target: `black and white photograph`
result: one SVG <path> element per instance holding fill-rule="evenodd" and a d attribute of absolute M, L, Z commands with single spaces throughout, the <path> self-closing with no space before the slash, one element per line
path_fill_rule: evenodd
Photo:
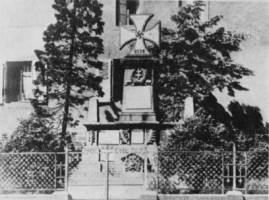
<path fill-rule="evenodd" d="M 269 200 L 269 0 L 0 0 L 0 200 Z"/>

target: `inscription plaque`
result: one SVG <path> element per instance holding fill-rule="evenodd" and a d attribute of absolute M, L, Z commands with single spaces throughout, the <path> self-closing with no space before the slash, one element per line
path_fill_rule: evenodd
<path fill-rule="evenodd" d="M 128 110 L 135 110 L 139 111 L 145 109 L 152 109 L 152 97 L 151 99 L 152 93 L 152 88 L 149 86 L 138 86 L 134 87 L 126 87 L 125 90 L 126 88 L 125 99 L 126 97 L 125 105 L 125 109 Z"/>

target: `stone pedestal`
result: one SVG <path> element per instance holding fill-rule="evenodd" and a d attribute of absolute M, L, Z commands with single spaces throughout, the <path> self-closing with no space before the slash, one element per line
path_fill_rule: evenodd
<path fill-rule="evenodd" d="M 121 113 L 120 117 L 120 121 L 123 122 L 131 122 L 129 121 L 135 122 L 133 121 L 145 122 L 147 121 L 154 122 L 156 121 L 156 117 L 155 113 L 151 112 L 125 112 Z"/>
<path fill-rule="evenodd" d="M 244 198 L 242 192 L 238 191 L 228 191 L 226 194 L 226 200 L 243 200 Z"/>

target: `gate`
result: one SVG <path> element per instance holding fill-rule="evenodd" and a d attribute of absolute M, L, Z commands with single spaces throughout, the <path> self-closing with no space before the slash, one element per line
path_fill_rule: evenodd
<path fill-rule="evenodd" d="M 157 151 L 154 152 L 152 148 L 148 147 L 115 146 L 98 146 L 94 147 L 88 147 L 83 149 L 83 152 L 69 152 L 69 170 L 68 187 L 70 188 L 78 186 L 80 187 L 84 187 L 84 190 L 89 190 L 94 191 L 93 193 L 84 195 L 89 196 L 92 198 L 100 198 L 105 199 L 121 197 L 124 195 L 138 197 L 144 188 L 149 187 L 149 182 L 152 186 L 153 179 L 156 177 L 157 167 L 156 159 Z M 95 192 L 100 196 L 92 194 Z"/>
<path fill-rule="evenodd" d="M 253 193 L 257 194 L 268 193 L 268 177 L 269 173 L 268 158 L 268 152 L 227 152 L 223 154 L 223 178 L 224 192 L 227 192 L 229 190 L 234 190 L 241 191 L 245 194 L 253 194 Z"/>

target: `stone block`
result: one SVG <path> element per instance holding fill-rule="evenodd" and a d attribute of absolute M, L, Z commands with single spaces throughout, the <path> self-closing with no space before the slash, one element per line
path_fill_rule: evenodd
<path fill-rule="evenodd" d="M 157 193 L 154 191 L 146 191 L 142 194 L 141 195 L 139 199 L 140 200 L 157 200 L 158 198 Z"/>
<path fill-rule="evenodd" d="M 72 198 L 68 193 L 67 191 L 57 191 L 53 193 L 53 200 L 72 200 Z"/>
<path fill-rule="evenodd" d="M 226 200 L 243 200 L 244 198 L 242 192 L 238 191 L 228 191 L 226 194 Z"/>

